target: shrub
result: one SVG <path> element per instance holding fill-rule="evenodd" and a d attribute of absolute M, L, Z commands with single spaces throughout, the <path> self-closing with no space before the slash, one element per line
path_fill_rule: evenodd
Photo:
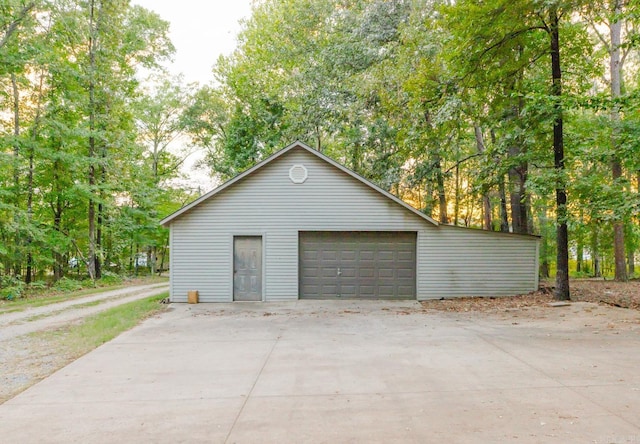
<path fill-rule="evenodd" d="M 5 276 L 0 279 L 0 298 L 7 300 L 13 300 L 17 299 L 21 297 L 25 287 L 25 283 L 19 279 L 11 276 Z"/>
<path fill-rule="evenodd" d="M 99 284 L 102 285 L 108 286 L 112 285 L 116 285 L 122 283 L 122 277 L 115 273 L 108 271 L 102 271 L 102 275 L 99 281 Z"/>
<path fill-rule="evenodd" d="M 55 284 L 53 288 L 56 290 L 65 292 L 78 290 L 82 288 L 82 283 L 76 280 L 63 277 L 62 279 L 58 280 Z"/>
<path fill-rule="evenodd" d="M 47 287 L 47 283 L 44 281 L 35 281 L 29 284 L 29 288 L 35 290 L 45 290 Z"/>

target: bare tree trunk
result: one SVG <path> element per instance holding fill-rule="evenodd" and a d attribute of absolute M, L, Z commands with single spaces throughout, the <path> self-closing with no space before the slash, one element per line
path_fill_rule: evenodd
<path fill-rule="evenodd" d="M 506 193 L 504 175 L 499 173 L 498 180 L 498 188 L 500 200 L 500 232 L 509 232 L 509 225 Z M 496 139 L 495 131 L 491 128 L 490 133 L 492 143 L 495 145 Z"/>
<path fill-rule="evenodd" d="M 20 95 L 15 74 L 11 72 L 11 80 L 13 96 L 13 133 L 14 137 L 13 148 L 14 163 L 13 168 L 13 201 L 15 207 L 14 212 L 14 223 L 16 224 L 13 266 L 13 273 L 16 277 L 21 276 L 22 268 L 22 257 L 21 250 L 22 246 L 21 225 L 19 219 L 20 195 L 20 145 L 19 138 L 21 133 L 20 112 Z"/>
<path fill-rule="evenodd" d="M 351 152 L 351 167 L 354 172 L 361 174 L 361 166 L 362 148 L 359 142 L 355 143 Z"/>
<path fill-rule="evenodd" d="M 540 230 L 542 234 L 542 238 L 540 244 L 540 254 L 541 258 L 540 263 L 540 277 L 547 279 L 550 277 L 549 249 L 549 237 L 547 231 L 548 222 L 547 207 L 543 201 L 543 205 L 540 211 L 539 216 L 540 226 Z"/>
<path fill-rule="evenodd" d="M 90 22 L 89 55 L 90 62 L 89 71 L 89 128 L 90 132 L 89 137 L 89 150 L 88 154 L 90 165 L 89 164 L 88 182 L 91 196 L 88 203 L 88 226 L 89 248 L 89 256 L 87 262 L 87 266 L 89 275 L 92 280 L 96 279 L 97 248 L 96 241 L 96 216 L 95 201 L 94 197 L 96 181 L 95 160 L 96 143 L 95 136 L 96 110 L 95 89 L 96 49 L 95 22 L 95 1 L 91 0 L 90 7 Z"/>
<path fill-rule="evenodd" d="M 553 126 L 554 167 L 557 175 L 556 180 L 557 244 L 556 279 L 554 297 L 558 300 L 570 300 L 569 276 L 568 239 L 567 210 L 567 199 L 564 175 L 565 165 L 563 131 L 562 86 L 562 76 L 560 55 L 559 21 L 557 7 L 553 4 L 550 8 L 549 17 L 549 27 L 552 76 L 552 94 L 555 100 L 554 109 L 555 116 Z"/>
<path fill-rule="evenodd" d="M 162 249 L 162 256 L 160 264 L 158 271 L 158 275 L 161 276 L 164 269 L 164 267 L 166 252 L 169 246 L 169 237 L 168 235 L 164 245 Z"/>
<path fill-rule="evenodd" d="M 509 169 L 510 191 L 511 215 L 513 232 L 525 234 L 529 233 L 528 224 L 528 220 L 526 200 L 526 185 L 527 165 L 522 165 Z M 518 155 L 519 151 L 512 150 L 512 156 Z"/>
<path fill-rule="evenodd" d="M 34 149 L 32 144 L 29 150 L 29 166 L 27 182 L 27 216 L 29 225 L 31 225 L 33 217 L 33 199 L 34 191 L 33 187 L 34 181 L 33 182 L 34 162 Z M 32 275 L 33 263 L 32 246 L 33 240 L 31 235 L 28 235 L 26 240 L 27 244 L 27 258 L 25 282 L 28 284 L 32 282 L 33 277 Z"/>
<path fill-rule="evenodd" d="M 500 231 L 502 232 L 509 232 L 509 226 L 507 205 L 507 201 L 505 188 L 504 177 L 500 175 L 499 181 L 500 209 L 501 222 Z"/>
<path fill-rule="evenodd" d="M 619 127 L 620 123 L 619 106 L 615 101 L 620 97 L 621 89 L 621 73 L 622 69 L 620 53 L 621 35 L 621 30 L 622 24 L 619 18 L 622 11 L 622 0 L 612 0 L 614 21 L 610 25 L 611 50 L 610 55 L 611 97 L 613 103 L 610 116 L 612 128 L 611 142 L 612 146 L 612 156 L 611 165 L 613 184 L 619 191 L 622 187 L 618 183 L 622 175 L 622 166 L 618 155 L 619 147 Z M 615 216 L 613 225 L 614 231 L 615 280 L 619 281 L 625 281 L 628 279 L 626 269 L 624 231 L 624 216 L 619 214 Z"/>
<path fill-rule="evenodd" d="M 628 253 L 628 257 L 629 277 L 634 276 L 635 274 L 635 257 L 636 249 L 631 248 Z M 640 170 L 636 172 L 636 188 L 639 200 L 640 198 Z M 640 223 L 640 217 L 636 215 L 636 221 Z M 638 243 L 638 239 L 636 236 L 636 242 L 635 244 L 637 248 Z M 631 225 L 633 227 L 634 222 L 632 218 Z"/>
<path fill-rule="evenodd" d="M 582 272 L 583 268 L 584 254 L 584 247 L 581 236 L 577 239 L 577 243 L 576 254 L 577 255 L 576 262 L 576 270 L 578 273 Z"/>
<path fill-rule="evenodd" d="M 635 274 L 635 253 L 634 249 L 630 248 L 627 252 L 628 277 L 629 278 L 633 277 Z"/>
<path fill-rule="evenodd" d="M 601 277 L 600 255 L 599 250 L 599 240 L 598 225 L 598 221 L 591 221 L 592 228 L 591 245 L 591 250 L 593 265 L 593 277 Z"/>
<path fill-rule="evenodd" d="M 483 218 L 483 230 L 492 230 L 492 212 L 491 201 L 489 196 L 490 188 L 483 186 L 482 190 Z M 484 143 L 484 139 L 481 127 L 477 124 L 474 124 L 474 131 L 477 149 L 479 153 L 486 153 L 486 148 Z"/>
<path fill-rule="evenodd" d="M 438 196 L 439 204 L 439 222 L 445 224 L 449 223 L 447 212 L 447 205 L 445 189 L 444 176 L 442 172 L 441 159 L 439 154 L 435 154 L 435 158 L 434 163 L 436 170 L 436 180 Z"/>
<path fill-rule="evenodd" d="M 42 104 L 44 79 L 44 74 L 42 71 L 40 74 L 38 90 L 36 115 L 35 116 L 31 132 L 31 143 L 29 149 L 29 165 L 27 183 L 27 218 L 30 226 L 33 218 L 34 175 L 34 145 L 36 144 Z M 31 234 L 27 238 L 27 265 L 25 283 L 31 283 L 33 278 L 33 263 L 32 246 L 33 240 Z"/>
<path fill-rule="evenodd" d="M 453 224 L 458 225 L 459 218 L 460 202 L 459 204 L 460 196 L 460 185 L 459 168 L 459 164 L 460 163 L 456 162 L 455 171 L 455 194 L 454 213 L 454 217 Z"/>

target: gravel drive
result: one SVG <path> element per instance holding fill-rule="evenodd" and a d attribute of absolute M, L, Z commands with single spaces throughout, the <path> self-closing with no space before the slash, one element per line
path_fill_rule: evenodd
<path fill-rule="evenodd" d="M 74 357 L 65 355 L 49 341 L 31 333 L 55 329 L 75 322 L 79 322 L 89 316 L 116 306 L 162 293 L 169 289 L 168 283 L 141 285 L 114 290 L 40 307 L 28 308 L 23 311 L 0 314 L 0 404 L 70 362 Z"/>
<path fill-rule="evenodd" d="M 23 335 L 60 326 L 78 320 L 121 304 L 148 297 L 168 291 L 170 285 L 166 283 L 130 287 L 98 294 L 25 310 L 20 312 L 8 313 L 0 316 L 0 340 L 4 341 Z M 105 301 L 95 305 L 85 306 L 89 304 L 99 301 Z"/>

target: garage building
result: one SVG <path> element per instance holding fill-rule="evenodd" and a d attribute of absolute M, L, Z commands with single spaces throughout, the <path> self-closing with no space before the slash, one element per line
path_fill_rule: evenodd
<path fill-rule="evenodd" d="M 198 290 L 201 302 L 260 301 L 289 301 L 303 299 L 426 299 L 462 296 L 495 296 L 525 293 L 538 288 L 538 237 L 517 235 L 442 225 L 321 153 L 297 141 L 162 220 L 161 224 L 170 228 L 170 264 L 171 298 L 172 302 L 186 302 L 188 290 Z"/>

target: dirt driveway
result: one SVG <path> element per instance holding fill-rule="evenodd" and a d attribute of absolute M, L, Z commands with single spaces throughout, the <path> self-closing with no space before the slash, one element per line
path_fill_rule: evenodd
<path fill-rule="evenodd" d="M 640 312 L 578 302 L 566 307 L 538 307 L 486 313 L 453 313 L 430 310 L 415 302 L 301 302 L 285 304 L 251 303 L 196 305 L 173 304 L 171 309 L 86 355 L 0 407 L 0 435 L 2 442 L 238 442 L 315 442 L 397 442 L 640 443 Z"/>
<path fill-rule="evenodd" d="M 90 316 L 116 306 L 162 293 L 168 290 L 168 283 L 153 283 L 155 284 L 138 285 L 103 292 L 38 307 L 30 307 L 17 311 L 11 311 L 9 306 L 6 310 L 0 310 L 0 403 L 11 397 L 65 365 L 73 358 L 66 356 L 50 341 L 44 340 L 34 333 L 49 331 L 83 321 Z"/>

